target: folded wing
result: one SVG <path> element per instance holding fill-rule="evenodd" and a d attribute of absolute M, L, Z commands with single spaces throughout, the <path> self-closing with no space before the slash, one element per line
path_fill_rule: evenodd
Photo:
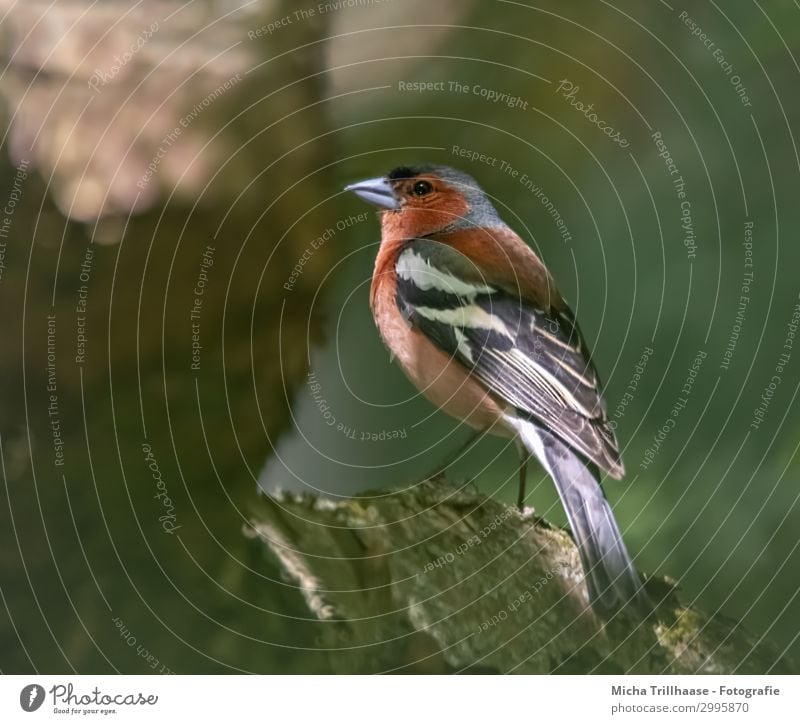
<path fill-rule="evenodd" d="M 491 391 L 523 415 L 532 416 L 545 424 L 566 443 L 616 479 L 624 474 L 615 436 L 609 425 L 596 374 L 574 318 L 568 309 L 541 309 L 483 277 L 468 258 L 445 244 L 428 239 L 410 241 L 397 259 L 397 303 L 405 318 L 439 347 L 469 369 Z"/>

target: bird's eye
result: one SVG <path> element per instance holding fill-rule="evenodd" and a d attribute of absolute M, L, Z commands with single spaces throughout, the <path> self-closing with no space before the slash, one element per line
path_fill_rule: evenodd
<path fill-rule="evenodd" d="M 413 185 L 412 189 L 412 193 L 416 196 L 424 196 L 430 193 L 433 189 L 432 185 L 426 181 L 418 181 Z"/>

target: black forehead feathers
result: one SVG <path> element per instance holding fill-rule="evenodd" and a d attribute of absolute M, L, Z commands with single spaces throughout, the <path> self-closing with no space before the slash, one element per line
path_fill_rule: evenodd
<path fill-rule="evenodd" d="M 418 165 L 416 166 L 400 166 L 393 169 L 386 177 L 391 181 L 413 179 L 421 175 L 430 174 L 456 186 L 462 188 L 477 188 L 477 184 L 471 176 L 451 167 L 439 165 Z"/>
<path fill-rule="evenodd" d="M 395 180 L 410 179 L 416 177 L 420 172 L 420 170 L 406 166 L 399 166 L 390 171 L 387 177 L 390 180 Z"/>

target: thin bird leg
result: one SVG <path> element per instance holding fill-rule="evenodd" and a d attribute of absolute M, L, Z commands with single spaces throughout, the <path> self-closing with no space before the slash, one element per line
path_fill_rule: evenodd
<path fill-rule="evenodd" d="M 448 467 L 456 461 L 478 438 L 482 434 L 483 430 L 473 430 L 470 435 L 461 446 L 445 459 L 443 463 L 438 464 L 434 470 L 422 478 L 424 480 L 433 480 L 443 475 Z"/>
<path fill-rule="evenodd" d="M 519 479 L 518 495 L 517 506 L 520 511 L 524 511 L 524 504 L 526 488 L 526 472 L 529 455 L 526 449 L 520 446 L 520 456 Z"/>

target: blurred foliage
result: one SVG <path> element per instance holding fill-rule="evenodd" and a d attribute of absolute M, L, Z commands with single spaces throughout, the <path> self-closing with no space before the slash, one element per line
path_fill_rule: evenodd
<path fill-rule="evenodd" d="M 750 425 L 774 374 L 798 297 L 797 194 L 800 166 L 793 130 L 800 126 L 797 7 L 699 4 L 691 9 L 630 1 L 557 3 L 375 1 L 298 19 L 294 3 L 265 2 L 244 9 L 234 2 L 150 3 L 99 60 L 73 43 L 76 12 L 31 37 L 40 46 L 15 54 L 25 21 L 16 5 L 1 29 L 8 70 L 0 86 L 11 131 L 5 136 L 0 201 L 11 197 L 21 157 L 32 162 L 13 216 L 0 289 L 4 315 L 0 425 L 7 499 L 3 507 L 0 584 L 7 619 L 0 628 L 2 671 L 151 671 L 139 645 L 177 673 L 325 671 L 327 656 L 315 650 L 320 624 L 307 621 L 299 594 L 241 531 L 259 479 L 263 488 L 316 489 L 334 497 L 417 480 L 468 434 L 420 398 L 389 359 L 373 328 L 366 299 L 379 230 L 373 212 L 340 191 L 350 181 L 418 160 L 456 165 L 478 178 L 507 219 L 545 259 L 579 319 L 604 383 L 613 416 L 646 348 L 654 350 L 617 426 L 629 475 L 605 486 L 639 567 L 678 579 L 689 600 L 710 612 L 720 609 L 797 657 L 800 621 L 797 468 L 799 358 L 793 350 L 757 430 Z M 451 475 L 511 503 L 517 456 L 505 441 L 485 440 L 455 465 Z M 236 72 L 243 78 L 209 104 L 159 168 L 139 201 L 135 184 L 169 128 Z M 152 43 L 88 105 L 93 67 L 124 51 L 154 18 L 160 22 Z M 67 464 L 54 466 L 47 369 L 47 314 L 56 315 L 57 394 Z M 191 370 L 193 291 L 208 244 L 216 248 L 201 312 L 202 370 Z M 658 131 L 685 183 L 698 251 L 689 258 L 674 180 L 652 136 Z M 90 245 L 94 252 L 89 284 L 86 362 L 75 364 L 80 268 Z M 157 519 L 164 510 L 141 446 L 153 451 L 182 528 L 168 536 Z M 534 470 L 531 501 L 539 515 L 564 523 L 552 486 Z M 579 88 L 571 99 L 587 104 L 630 143 L 622 149 L 570 102 L 562 79 Z M 730 75 L 680 16 L 685 11 L 732 66 Z M 570 231 L 566 242 L 548 206 L 521 180 L 524 173 L 551 202 Z M 300 258 L 329 230 L 290 291 L 284 288 Z M 668 419 L 676 420 L 648 465 L 645 452 Z M 688 396 L 681 393 L 699 350 L 706 354 Z M 745 224 L 753 222 L 753 267 L 745 267 Z M 454 145 L 498 160 L 495 166 L 452 153 Z M 737 322 L 744 274 L 754 272 L 742 318 Z M 443 90 L 401 91 L 401 83 L 437 82 Z M 53 48 L 73 48 L 58 66 L 45 64 Z M 97 186 L 117 189 L 111 206 L 97 202 Z M 752 106 L 743 105 L 731 76 L 739 76 Z M 723 358 L 737 324 L 741 329 L 728 365 Z M 65 220 L 79 191 L 81 212 Z M 130 647 L 114 617 L 136 637 Z M 74 186 L 84 169 L 92 184 Z M 519 103 L 493 102 L 488 91 Z"/>

